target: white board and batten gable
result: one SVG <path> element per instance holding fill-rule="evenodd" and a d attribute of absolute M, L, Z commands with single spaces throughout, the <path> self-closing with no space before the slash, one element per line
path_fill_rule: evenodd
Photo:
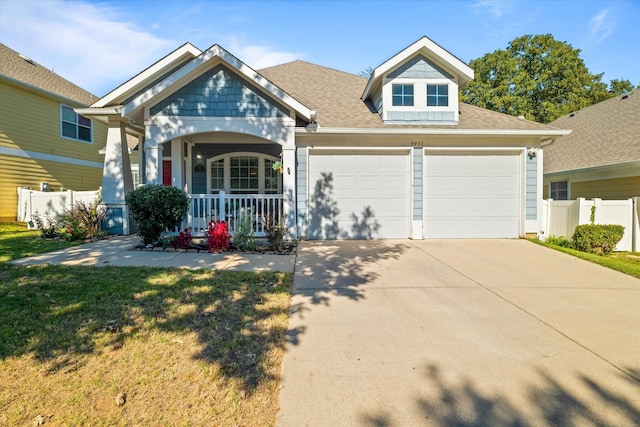
<path fill-rule="evenodd" d="M 453 55 L 426 37 L 423 37 L 373 70 L 362 96 L 362 100 L 371 103 L 386 124 L 454 125 L 458 124 L 458 89 L 474 78 L 474 71 Z"/>

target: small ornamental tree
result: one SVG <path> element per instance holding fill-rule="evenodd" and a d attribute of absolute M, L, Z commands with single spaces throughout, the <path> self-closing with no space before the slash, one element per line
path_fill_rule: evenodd
<path fill-rule="evenodd" d="M 155 185 L 144 185 L 130 192 L 126 195 L 125 200 L 128 206 L 132 216 L 138 228 L 138 234 L 143 240 L 144 244 L 151 244 L 158 240 L 162 232 L 168 229 L 173 230 L 180 226 L 189 208 L 189 199 L 186 193 L 182 190 L 171 186 Z"/>

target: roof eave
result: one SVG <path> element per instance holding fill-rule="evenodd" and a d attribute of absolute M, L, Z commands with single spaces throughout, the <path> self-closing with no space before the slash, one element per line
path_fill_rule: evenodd
<path fill-rule="evenodd" d="M 104 107 L 115 103 L 118 104 L 129 97 L 155 79 L 167 72 L 174 67 L 180 62 L 190 58 L 193 59 L 203 52 L 188 42 L 181 46 L 126 82 L 116 88 L 91 105 L 94 107 Z"/>
<path fill-rule="evenodd" d="M 147 104 L 159 94 L 176 83 L 184 78 L 209 61 L 218 58 L 223 62 L 279 100 L 305 119 L 311 121 L 311 110 L 295 99 L 247 65 L 220 46 L 216 44 L 211 47 L 164 79 L 145 91 L 139 94 L 123 107 L 123 114 L 128 115 L 133 111 Z"/>
<path fill-rule="evenodd" d="M 4 80 L 12 84 L 23 87 L 29 90 L 34 92 L 39 93 L 50 98 L 55 99 L 62 102 L 66 104 L 73 105 L 84 106 L 88 104 L 64 96 L 56 93 L 25 82 L 2 74 L 0 74 L 0 80 Z"/>
<path fill-rule="evenodd" d="M 334 134 L 346 135 L 344 134 L 379 135 L 406 135 L 410 134 L 429 135 L 485 136 L 532 136 L 544 138 L 557 137 L 564 136 L 570 134 L 571 130 L 533 129 L 449 129 L 424 127 L 404 128 L 349 128 L 327 127 L 296 127 L 295 131 L 297 135 L 314 134 L 323 134 L 327 135 Z"/>

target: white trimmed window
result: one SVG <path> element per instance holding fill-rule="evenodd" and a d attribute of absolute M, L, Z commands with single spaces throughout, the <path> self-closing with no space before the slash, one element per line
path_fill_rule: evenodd
<path fill-rule="evenodd" d="M 207 160 L 207 192 L 216 194 L 222 191 L 232 194 L 277 194 L 281 192 L 282 184 L 281 174 L 273 168 L 276 158 L 261 153 L 230 153 L 215 157 Z"/>
<path fill-rule="evenodd" d="M 392 106 L 414 106 L 414 89 L 413 84 L 392 84 Z"/>
<path fill-rule="evenodd" d="M 61 105 L 61 136 L 65 138 L 76 140 L 89 143 L 92 143 L 92 121 L 85 117 L 76 113 L 73 108 L 65 105 Z"/>
<path fill-rule="evenodd" d="M 448 84 L 427 84 L 426 88 L 427 92 L 427 106 L 432 107 L 445 107 L 449 105 L 448 98 L 449 98 L 448 91 Z"/>
<path fill-rule="evenodd" d="M 557 200 L 568 200 L 569 191 L 568 181 L 560 181 L 556 182 L 551 182 L 550 187 L 550 199 Z"/>

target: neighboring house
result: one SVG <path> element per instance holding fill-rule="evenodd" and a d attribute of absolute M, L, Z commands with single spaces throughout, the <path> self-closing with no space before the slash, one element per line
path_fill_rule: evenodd
<path fill-rule="evenodd" d="M 549 125 L 554 127 L 573 130 L 571 134 L 549 145 L 544 147 L 544 172 L 545 198 L 557 200 L 567 200 L 580 198 L 623 199 L 640 196 L 640 91 L 636 90 L 598 103 L 561 117 Z"/>
<path fill-rule="evenodd" d="M 374 69 L 369 79 L 302 61 L 296 61 L 256 71 L 217 44 L 203 52 L 187 43 L 163 58 L 79 113 L 109 122 L 105 166 L 103 195 L 114 221 L 119 220 L 125 233 L 129 232 L 124 196 L 132 184 L 126 172 L 127 157 L 121 138 L 132 126 L 146 135 L 141 149 L 142 181 L 148 183 L 168 182 L 191 193 L 194 204 L 223 193 L 237 197 L 233 203 L 204 212 L 196 207 L 189 213 L 189 221 L 202 214 L 212 219 L 241 199 L 261 201 L 273 196 L 282 198 L 285 222 L 292 236 L 313 239 L 359 238 L 394 238 L 515 237 L 538 233 L 542 198 L 542 154 L 540 147 L 569 132 L 458 102 L 459 87 L 473 79 L 473 70 L 425 36 Z M 271 167 L 281 160 L 283 166 L 280 174 Z"/>
<path fill-rule="evenodd" d="M 96 101 L 97 97 L 5 45 L 0 43 L 0 221 L 15 221 L 17 213 L 17 189 L 24 186 L 33 189 L 48 188 L 51 192 L 63 189 L 82 190 L 97 190 L 102 182 L 104 157 L 99 152 L 106 142 L 107 126 L 75 113 L 74 108 L 88 106 Z"/>

